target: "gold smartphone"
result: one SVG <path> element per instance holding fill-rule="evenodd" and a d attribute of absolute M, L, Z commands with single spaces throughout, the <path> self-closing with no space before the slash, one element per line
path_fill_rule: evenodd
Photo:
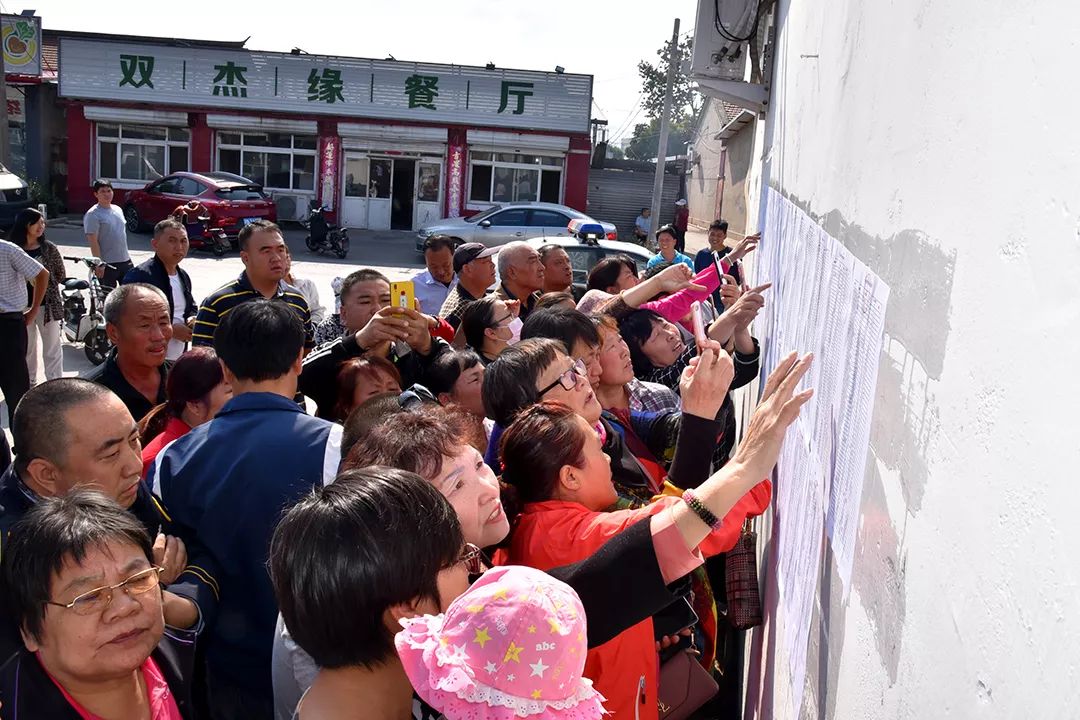
<path fill-rule="evenodd" d="M 396 308 L 400 308 L 415 309 L 416 303 L 414 286 L 412 281 L 390 282 L 391 305 Z"/>

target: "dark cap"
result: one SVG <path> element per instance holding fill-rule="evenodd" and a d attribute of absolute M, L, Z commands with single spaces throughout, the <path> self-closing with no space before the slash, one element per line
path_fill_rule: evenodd
<path fill-rule="evenodd" d="M 499 252 L 499 248 L 489 248 L 480 243 L 465 243 L 461 245 L 455 250 L 453 258 L 453 266 L 455 272 L 460 272 L 463 266 L 477 259 L 493 256 Z"/>

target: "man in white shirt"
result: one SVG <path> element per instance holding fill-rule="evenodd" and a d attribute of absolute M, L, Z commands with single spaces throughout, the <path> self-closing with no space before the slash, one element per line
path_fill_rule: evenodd
<path fill-rule="evenodd" d="M 170 218 L 156 224 L 151 245 L 156 253 L 152 258 L 129 270 L 123 278 L 122 284 L 137 283 L 147 283 L 160 289 L 169 301 L 173 330 L 173 334 L 166 351 L 166 360 L 175 360 L 186 350 L 192 336 L 191 326 L 198 309 L 191 293 L 191 278 L 179 265 L 186 256 L 189 248 L 189 241 L 185 227 L 177 220 Z"/>
<path fill-rule="evenodd" d="M 646 245 L 651 232 L 651 218 L 650 220 L 651 210 L 648 208 L 642 208 L 641 213 L 635 220 L 634 233 L 635 241 Z"/>
<path fill-rule="evenodd" d="M 49 273 L 43 266 L 14 243 L 0 240 L 0 389 L 7 405 L 9 428 L 13 422 L 15 406 L 30 387 L 30 378 L 25 359 L 27 344 L 26 327 L 33 323 L 42 303 L 49 280 Z M 27 283 L 33 283 L 33 296 L 28 307 Z"/>
<path fill-rule="evenodd" d="M 451 290 L 458 282 L 454 272 L 453 264 L 454 244 L 452 239 L 445 235 L 434 235 L 426 239 L 424 246 L 424 255 L 426 270 L 413 277 L 415 295 L 420 304 L 421 311 L 430 315 L 438 314 Z"/>

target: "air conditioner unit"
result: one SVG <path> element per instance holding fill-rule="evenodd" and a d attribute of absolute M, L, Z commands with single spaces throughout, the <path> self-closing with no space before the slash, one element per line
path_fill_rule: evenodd
<path fill-rule="evenodd" d="M 306 216 L 308 207 L 309 200 L 308 196 L 301 195 L 290 193 L 273 193 L 271 197 L 275 204 L 277 209 L 277 216 L 280 221 L 297 221 L 301 220 Z"/>
<path fill-rule="evenodd" d="M 758 31 L 758 18 L 763 0 L 699 0 L 691 67 L 691 75 L 719 80 L 746 81 L 747 55 L 748 38 Z"/>
<path fill-rule="evenodd" d="M 698 0 L 698 5 L 690 76 L 703 94 L 720 99 L 754 111 L 763 111 L 768 103 L 769 92 L 766 82 L 752 81 L 752 76 L 761 74 L 764 69 L 759 67 L 757 73 L 753 73 L 749 58 L 749 43 L 752 36 L 760 51 L 768 35 L 769 16 L 764 10 L 770 5 L 764 0 Z"/>

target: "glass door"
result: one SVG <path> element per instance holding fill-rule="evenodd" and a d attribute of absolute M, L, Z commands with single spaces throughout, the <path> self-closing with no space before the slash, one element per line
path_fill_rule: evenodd
<path fill-rule="evenodd" d="M 416 193 L 414 205 L 414 230 L 441 219 L 442 213 L 442 160 L 422 160 L 416 163 Z"/>
<path fill-rule="evenodd" d="M 341 208 L 341 224 L 346 227 L 363 228 L 368 227 L 368 203 L 369 159 L 363 156 L 352 154 L 345 154 L 345 167 Z"/>
<path fill-rule="evenodd" d="M 375 230 L 388 230 L 391 226 L 391 197 L 394 162 L 392 158 L 378 157 L 371 157 L 370 161 L 368 183 L 368 209 L 367 228 Z"/>

